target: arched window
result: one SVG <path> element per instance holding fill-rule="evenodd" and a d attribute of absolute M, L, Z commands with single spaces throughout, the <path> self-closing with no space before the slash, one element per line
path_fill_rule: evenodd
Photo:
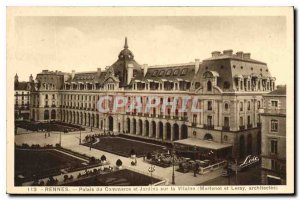
<path fill-rule="evenodd" d="M 226 103 L 224 105 L 225 110 L 227 111 L 229 109 L 229 105 L 230 104 Z"/>
<path fill-rule="evenodd" d="M 207 133 L 206 135 L 205 133 L 204 140 L 208 140 L 212 141 L 213 140 L 213 136 L 211 134 Z"/>
<path fill-rule="evenodd" d="M 212 85 L 211 81 L 208 81 L 207 84 L 207 91 L 212 91 Z"/>
<path fill-rule="evenodd" d="M 46 110 L 44 112 L 44 120 L 49 120 L 49 112 L 50 111 Z"/>
<path fill-rule="evenodd" d="M 243 102 L 240 102 L 240 111 L 243 111 Z"/>
<path fill-rule="evenodd" d="M 251 109 L 251 105 L 249 100 L 247 104 L 247 109 L 250 110 Z"/>

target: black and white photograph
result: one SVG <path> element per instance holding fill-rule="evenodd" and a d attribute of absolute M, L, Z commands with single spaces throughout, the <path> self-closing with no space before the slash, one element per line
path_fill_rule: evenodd
<path fill-rule="evenodd" d="M 221 194 L 294 193 L 294 56 L 293 7 L 249 7 L 245 8 L 229 7 L 138 7 L 91 7 L 81 8 L 63 7 L 7 7 L 7 187 L 8 193 L 49 194 L 115 194 Z"/>

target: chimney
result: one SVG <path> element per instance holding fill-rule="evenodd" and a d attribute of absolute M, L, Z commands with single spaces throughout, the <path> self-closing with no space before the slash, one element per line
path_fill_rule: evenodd
<path fill-rule="evenodd" d="M 221 52 L 219 51 L 214 51 L 210 54 L 212 54 L 212 57 L 216 57 L 220 56 Z"/>
<path fill-rule="evenodd" d="M 144 64 L 143 66 L 143 70 L 144 76 L 144 78 L 148 70 L 148 64 Z"/>
<path fill-rule="evenodd" d="M 242 58 L 243 58 L 243 52 L 241 51 L 237 52 L 236 53 L 237 57 Z"/>
<path fill-rule="evenodd" d="M 33 78 L 32 73 L 29 77 L 29 82 L 33 82 Z"/>
<path fill-rule="evenodd" d="M 132 77 L 133 79 L 133 68 L 134 66 L 132 64 L 128 64 L 127 79 L 127 85 L 129 85 L 129 82 L 130 84 Z"/>
<path fill-rule="evenodd" d="M 73 79 L 75 75 L 75 70 L 72 70 L 71 77 Z"/>
<path fill-rule="evenodd" d="M 231 50 L 224 50 L 223 53 L 224 55 L 231 56 L 233 55 L 233 50 L 229 49 Z"/>
<path fill-rule="evenodd" d="M 244 53 L 243 56 L 244 59 L 250 59 L 251 58 L 251 54 L 249 53 Z"/>
<path fill-rule="evenodd" d="M 15 83 L 19 82 L 19 78 L 17 74 L 16 73 L 14 80 Z"/>
<path fill-rule="evenodd" d="M 195 59 L 195 74 L 198 72 L 200 64 L 200 59 Z"/>
<path fill-rule="evenodd" d="M 97 76 L 100 76 L 101 72 L 101 68 L 97 68 Z"/>

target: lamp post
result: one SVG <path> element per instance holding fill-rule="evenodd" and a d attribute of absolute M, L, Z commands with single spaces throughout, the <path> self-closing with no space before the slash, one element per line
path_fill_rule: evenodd
<path fill-rule="evenodd" d="M 60 137 L 59 144 L 61 148 L 61 142 L 62 144 L 61 137 L 61 130 L 60 133 Z"/>
<path fill-rule="evenodd" d="M 148 169 L 149 173 L 150 171 L 151 177 L 151 185 L 153 185 L 153 178 L 152 174 L 155 170 L 155 166 L 151 165 L 150 166 Z"/>
<path fill-rule="evenodd" d="M 81 145 L 81 132 L 82 126 L 80 124 L 80 134 L 79 141 L 79 145 Z"/>
<path fill-rule="evenodd" d="M 172 149 L 172 158 L 173 162 L 172 160 L 173 167 L 172 178 L 172 184 L 175 185 L 175 154 L 174 143 L 172 143 L 173 148 Z"/>

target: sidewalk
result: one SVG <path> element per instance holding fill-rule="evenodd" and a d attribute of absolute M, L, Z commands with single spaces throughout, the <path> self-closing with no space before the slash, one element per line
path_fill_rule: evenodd
<path fill-rule="evenodd" d="M 61 134 L 61 143 L 63 148 L 69 149 L 73 151 L 100 159 L 101 155 L 105 155 L 111 166 L 115 166 L 116 161 L 120 158 L 123 163 L 123 165 L 127 168 L 143 172 L 150 176 L 150 172 L 148 171 L 150 164 L 143 161 L 143 158 L 137 158 L 137 166 L 132 166 L 131 163 L 132 159 L 130 158 L 117 155 L 92 148 L 90 151 L 90 148 L 79 144 L 79 132 L 73 132 L 71 133 Z M 52 144 L 54 145 L 59 142 L 60 133 L 55 132 L 51 132 L 51 136 L 45 138 L 45 133 L 34 133 L 17 135 L 15 140 L 16 144 L 21 145 L 22 143 L 33 144 L 39 144 L 43 146 L 47 144 Z M 193 172 L 186 173 L 182 173 L 175 171 L 175 185 L 197 185 L 220 176 L 222 169 L 221 169 L 202 175 L 197 174 L 197 178 L 193 176 Z M 155 165 L 155 170 L 152 175 L 154 176 L 166 179 L 171 185 L 173 168 L 172 167 L 164 168 Z M 96 132 L 82 131 L 81 138 L 83 139 L 86 135 L 98 133 L 100 132 Z M 175 168 L 176 171 L 176 165 Z"/>

